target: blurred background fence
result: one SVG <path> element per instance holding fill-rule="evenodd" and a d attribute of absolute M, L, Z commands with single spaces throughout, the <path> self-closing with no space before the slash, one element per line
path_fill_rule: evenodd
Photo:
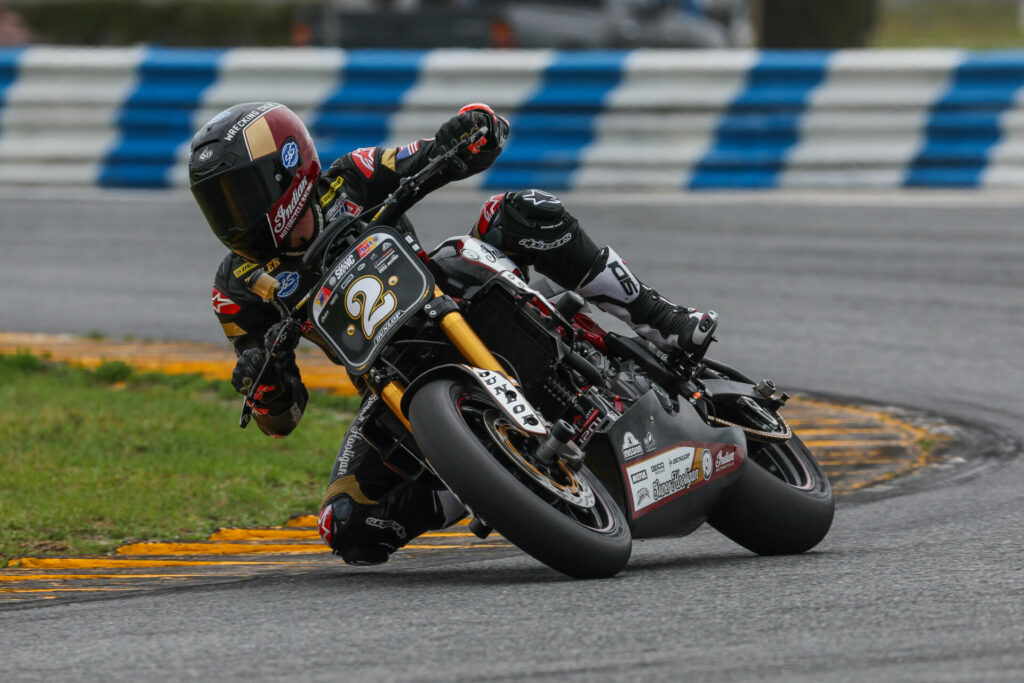
<path fill-rule="evenodd" d="M 467 102 L 486 101 L 511 119 L 513 135 L 505 152 L 490 171 L 471 181 L 486 187 L 705 189 L 793 187 L 1024 186 L 1024 52 L 969 52 L 954 50 L 849 50 L 827 51 L 681 50 L 568 51 L 540 50 L 343 50 L 335 48 L 271 49 L 70 48 L 38 46 L 0 49 L 0 183 L 124 187 L 165 187 L 186 185 L 185 163 L 191 134 L 212 116 L 234 102 L 267 99 L 289 104 L 308 122 L 325 161 L 362 146 L 396 145 L 431 134 L 442 121 Z"/>

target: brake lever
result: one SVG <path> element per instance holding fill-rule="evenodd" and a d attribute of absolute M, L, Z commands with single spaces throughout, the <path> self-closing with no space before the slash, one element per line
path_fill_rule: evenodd
<path fill-rule="evenodd" d="M 282 318 L 282 326 L 276 338 L 267 351 L 267 356 L 248 393 L 243 399 L 243 404 L 239 420 L 239 427 L 245 429 L 250 421 L 254 405 L 255 394 L 266 370 L 279 348 L 298 340 L 296 333 L 302 328 L 300 324 L 277 295 L 280 283 L 261 268 L 256 268 L 244 281 L 245 287 L 264 300 L 274 305 Z"/>
<path fill-rule="evenodd" d="M 434 157 L 417 173 L 402 179 L 397 188 L 381 203 L 354 216 L 346 216 L 327 226 L 308 248 L 303 256 L 303 265 L 311 269 L 320 253 L 328 249 L 340 230 L 371 212 L 376 211 L 369 223 L 376 224 L 386 215 L 387 209 L 419 193 L 423 182 L 431 177 L 460 152 L 474 146 L 488 131 L 487 126 L 482 126 L 473 133 L 443 153 Z M 255 393 L 265 372 L 279 345 L 289 340 L 300 326 L 277 295 L 279 284 L 276 279 L 257 267 L 245 280 L 246 287 L 266 301 L 274 305 L 285 323 L 268 351 L 268 355 L 250 391 L 244 398 L 239 423 L 240 428 L 246 428 L 251 419 Z"/>

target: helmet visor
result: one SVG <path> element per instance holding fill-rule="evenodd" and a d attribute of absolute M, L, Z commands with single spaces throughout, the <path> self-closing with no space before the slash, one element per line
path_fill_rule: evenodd
<path fill-rule="evenodd" d="M 267 223 L 266 214 L 274 203 L 290 185 L 292 178 L 290 174 L 277 172 L 275 161 L 272 157 L 266 157 L 246 166 L 203 180 L 192 187 L 192 192 L 200 208 L 217 237 L 227 246 L 249 260 L 260 262 L 273 258 L 275 244 Z M 257 221 L 264 225 L 257 226 Z"/>

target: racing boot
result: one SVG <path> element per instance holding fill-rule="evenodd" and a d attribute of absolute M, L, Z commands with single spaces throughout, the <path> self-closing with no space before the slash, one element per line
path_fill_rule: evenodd
<path fill-rule="evenodd" d="M 385 563 L 397 546 L 392 543 L 385 543 L 383 538 L 376 538 L 382 534 L 369 534 L 364 528 L 368 514 L 369 506 L 359 505 L 348 494 L 342 494 L 326 504 L 321 511 L 318 521 L 318 532 L 324 542 L 348 564 L 364 566 Z"/>
<path fill-rule="evenodd" d="M 324 504 L 318 520 L 318 532 L 325 543 L 348 564 L 365 566 L 385 563 L 393 552 L 427 530 L 445 528 L 465 517 L 468 513 L 453 495 L 447 491 L 435 492 L 420 486 L 405 486 L 399 485 L 379 503 L 369 505 L 357 503 L 349 494 L 340 494 Z"/>
<path fill-rule="evenodd" d="M 644 284 L 633 274 L 614 250 L 607 245 L 600 252 L 576 290 L 580 294 L 605 311 L 628 323 L 640 336 L 664 347 L 679 348 L 698 361 L 704 355 L 714 338 L 719 316 L 714 311 L 702 312 L 676 305 L 660 296 L 658 292 Z"/>

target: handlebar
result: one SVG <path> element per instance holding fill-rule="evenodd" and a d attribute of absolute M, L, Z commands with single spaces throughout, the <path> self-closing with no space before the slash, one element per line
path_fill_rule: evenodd
<path fill-rule="evenodd" d="M 404 204 L 418 195 L 424 183 L 446 167 L 449 161 L 462 151 L 472 146 L 488 132 L 488 127 L 482 126 L 471 135 L 443 153 L 431 158 L 423 168 L 413 175 L 402 179 L 396 189 L 380 203 L 363 211 L 355 216 L 342 216 L 328 224 L 308 248 L 303 256 L 303 265 L 308 268 L 316 268 L 323 271 L 325 257 L 334 242 L 348 226 L 368 215 L 372 215 L 368 225 L 380 225 L 392 220 L 400 213 L 408 209 Z"/>

